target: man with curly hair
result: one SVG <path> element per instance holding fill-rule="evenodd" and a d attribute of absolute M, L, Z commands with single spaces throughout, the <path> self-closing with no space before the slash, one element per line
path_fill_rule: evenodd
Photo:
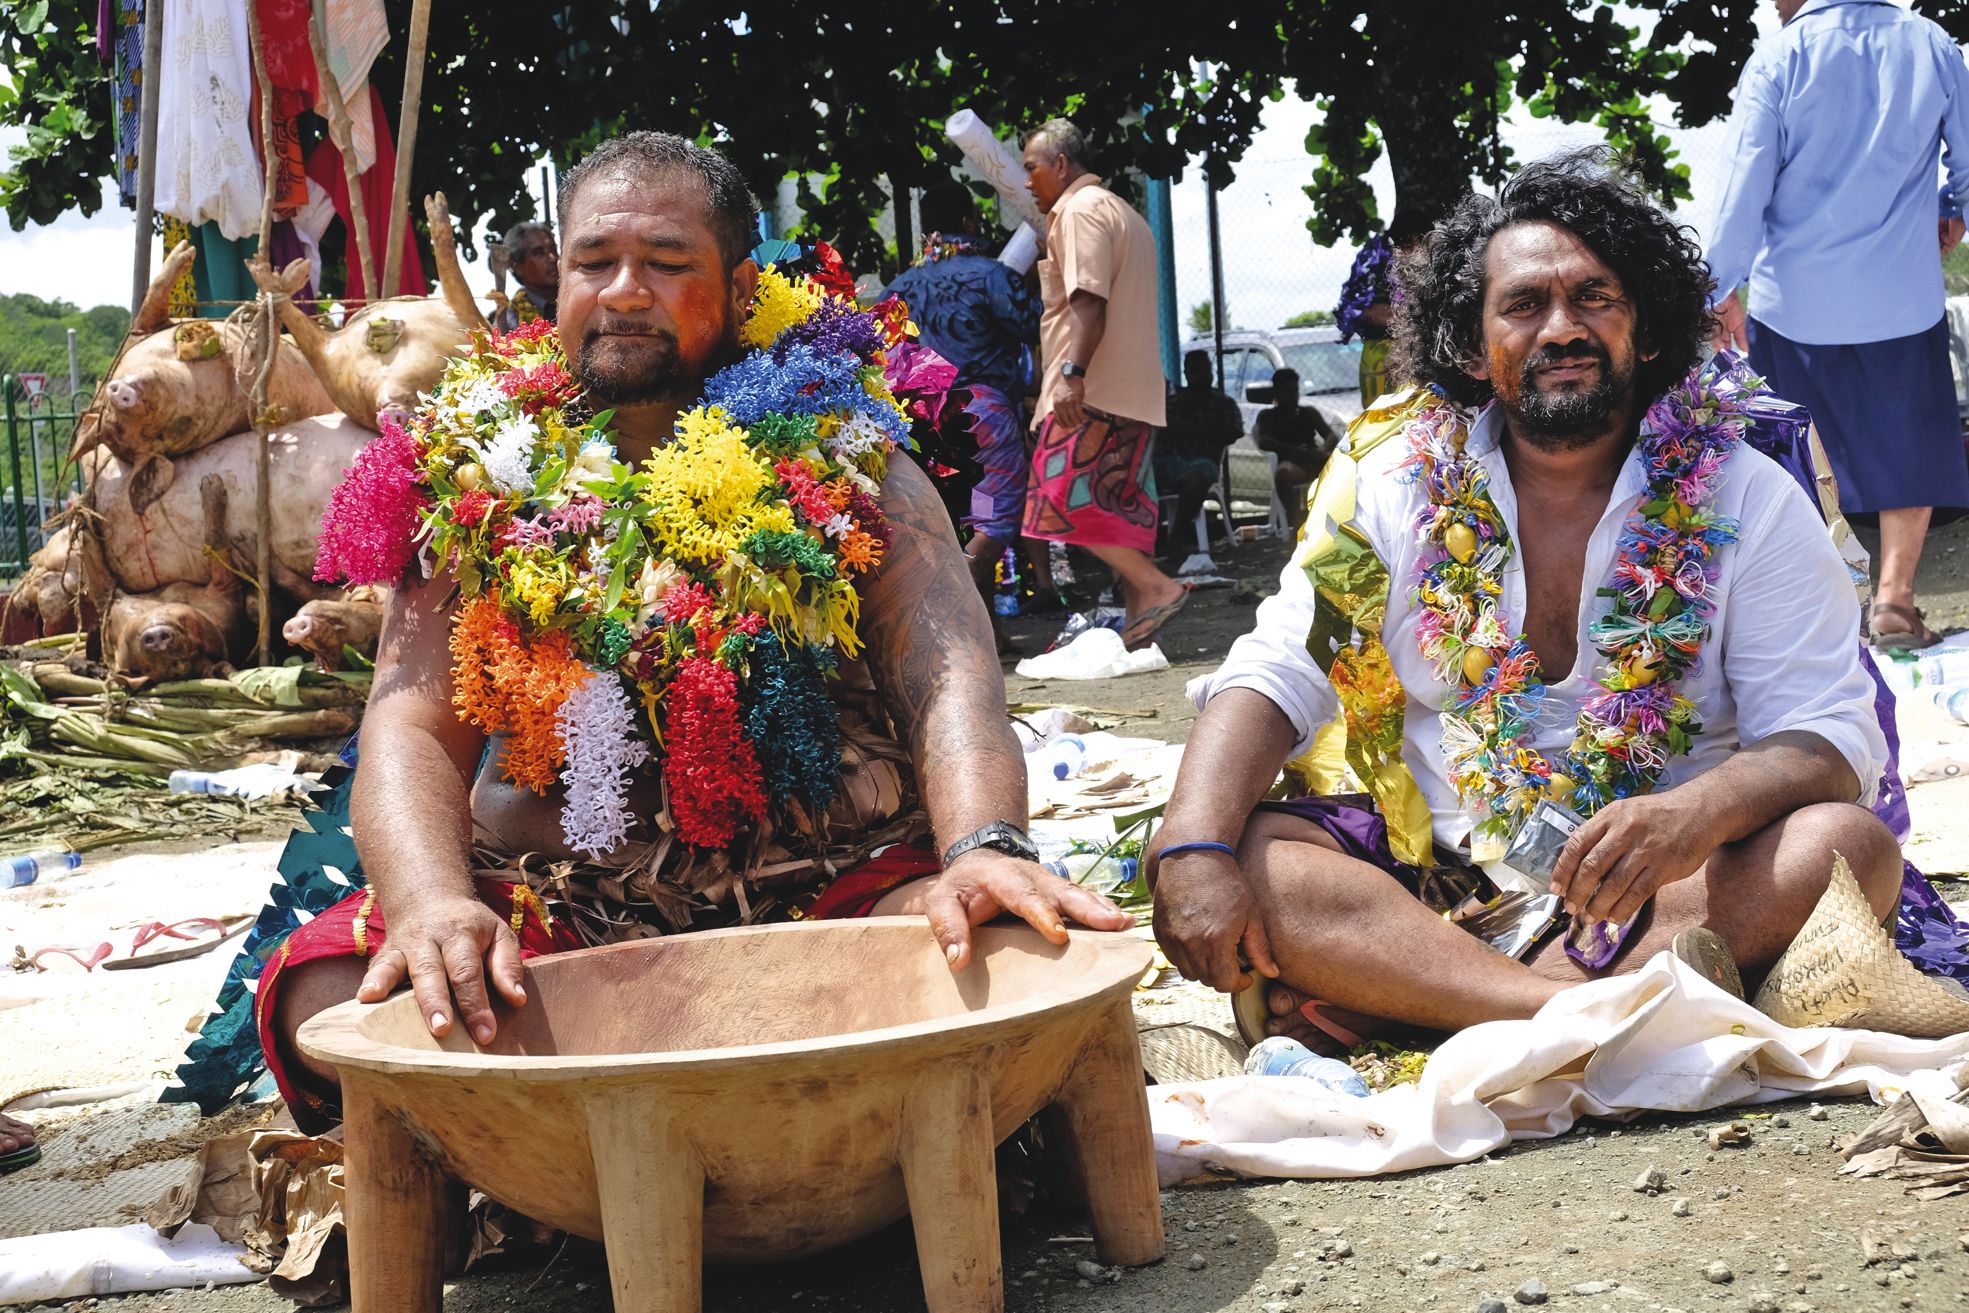
<path fill-rule="evenodd" d="M 1699 249 L 1631 180 L 1588 152 L 1526 166 L 1494 197 L 1470 195 L 1401 261 L 1395 331 L 1400 369 L 1420 386 L 1366 412 L 1322 477 L 1299 552 L 1221 668 L 1189 686 L 1200 712 L 1152 856 L 1158 939 L 1183 974 L 1239 996 L 1245 1028 L 1349 1046 L 1387 1020 L 1443 1030 L 1533 1014 L 1563 988 L 1608 971 L 1632 971 L 1664 949 L 1739 992 L 1783 953 L 1827 889 L 1833 849 L 1845 855 L 1877 915 L 1896 907 L 1902 862 L 1893 834 L 1867 810 L 1886 752 L 1858 646 L 1856 597 L 1818 509 L 1782 466 L 1737 440 L 1729 401 L 1696 407 L 1711 285 Z M 1490 900 L 1506 845 L 1565 813 L 1543 869 L 1512 850 L 1513 870 L 1537 869 L 1547 912 L 1572 912 L 1574 929 L 1515 959 L 1443 915 Z M 1368 792 L 1339 794 L 1342 756 Z M 1290 792 L 1311 795 L 1265 802 L 1284 768 Z"/>

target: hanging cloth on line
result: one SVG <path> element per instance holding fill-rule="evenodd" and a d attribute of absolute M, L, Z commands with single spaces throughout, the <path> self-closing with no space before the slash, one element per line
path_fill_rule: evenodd
<path fill-rule="evenodd" d="M 381 95 L 372 85 L 368 90 L 368 115 L 373 125 L 376 154 L 375 164 L 360 176 L 372 255 L 379 261 L 385 258 L 396 160 L 396 155 Z M 307 176 L 327 193 L 348 235 L 344 248 L 349 280 L 344 294 L 354 301 L 368 298 L 368 272 L 363 269 L 349 204 L 347 182 L 340 155 L 332 141 L 322 140 L 307 157 Z M 397 287 L 388 295 L 424 295 L 429 291 L 409 216 L 406 212 L 401 266 Z"/>

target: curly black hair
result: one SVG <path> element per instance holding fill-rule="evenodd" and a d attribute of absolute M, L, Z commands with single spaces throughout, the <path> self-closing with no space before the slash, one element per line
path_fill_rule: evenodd
<path fill-rule="evenodd" d="M 1606 147 L 1592 147 L 1532 163 L 1509 179 L 1495 198 L 1471 193 L 1435 226 L 1427 241 L 1415 244 L 1398 257 L 1394 315 L 1395 367 L 1400 377 L 1439 387 L 1456 402 L 1476 406 L 1494 395 L 1490 383 L 1470 376 L 1464 366 L 1482 357 L 1486 254 L 1491 237 L 1511 224 L 1542 221 L 1558 224 L 1578 236 L 1616 275 L 1637 309 L 1636 348 L 1659 353 L 1636 364 L 1636 394 L 1644 408 L 1686 376 L 1698 361 L 1711 327 L 1710 297 L 1714 284 L 1693 230 L 1672 220 Z"/>

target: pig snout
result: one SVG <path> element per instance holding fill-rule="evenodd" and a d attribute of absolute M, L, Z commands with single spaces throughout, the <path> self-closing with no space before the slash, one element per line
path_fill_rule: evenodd
<path fill-rule="evenodd" d="M 128 410 L 136 406 L 140 398 L 139 389 L 132 381 L 119 378 L 110 381 L 104 388 L 108 399 L 115 408 Z"/>
<path fill-rule="evenodd" d="M 182 626 L 174 621 L 156 620 L 146 625 L 138 635 L 139 646 L 146 653 L 154 656 L 169 657 L 189 652 L 191 645 L 189 637 Z"/>
<path fill-rule="evenodd" d="M 286 622 L 282 630 L 283 637 L 289 643 L 297 646 L 304 645 L 316 632 L 315 618 L 302 612 Z"/>

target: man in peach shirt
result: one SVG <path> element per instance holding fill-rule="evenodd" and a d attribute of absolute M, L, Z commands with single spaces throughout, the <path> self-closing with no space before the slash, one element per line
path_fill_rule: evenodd
<path fill-rule="evenodd" d="M 1055 118 L 1031 132 L 1023 149 L 1029 189 L 1048 218 L 1046 256 L 1039 263 L 1043 308 L 1041 327 L 1043 366 L 1036 442 L 1024 535 L 1077 545 L 1091 552 L 1117 572 L 1126 606 L 1125 641 L 1130 649 L 1147 646 L 1188 597 L 1185 588 L 1158 569 L 1153 556 L 1158 508 L 1151 456 L 1152 431 L 1164 423 L 1167 385 L 1161 369 L 1155 244 L 1145 219 L 1107 189 L 1088 167 L 1085 141 L 1072 122 Z"/>

